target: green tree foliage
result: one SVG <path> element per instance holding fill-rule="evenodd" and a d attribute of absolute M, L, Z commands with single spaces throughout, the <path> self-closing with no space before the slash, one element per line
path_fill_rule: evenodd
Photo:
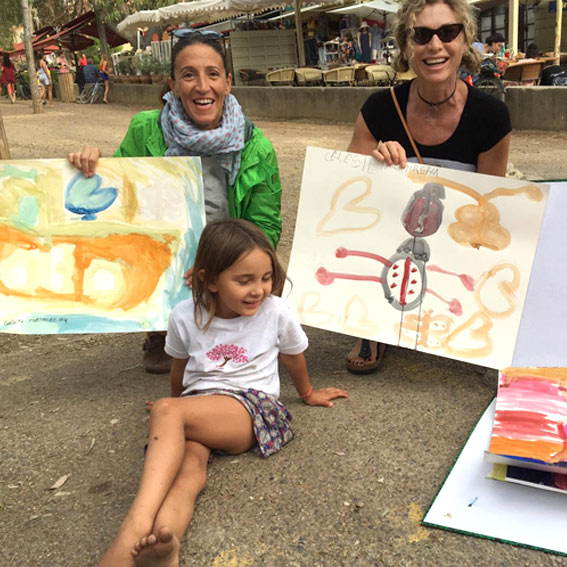
<path fill-rule="evenodd" d="M 20 0 L 2 0 L 0 3 L 0 46 L 5 49 L 11 49 L 14 42 L 14 28 L 22 23 L 21 7 Z M 21 39 L 16 38 L 18 42 Z"/>
<path fill-rule="evenodd" d="M 146 10 L 151 10 L 172 5 L 175 4 L 180 3 L 181 0 L 135 0 L 134 4 L 135 8 L 134 12 L 135 11 Z"/>
<path fill-rule="evenodd" d="M 49 25 L 57 27 L 90 10 L 94 10 L 100 20 L 105 23 L 114 25 L 122 20 L 128 15 L 140 10 L 154 9 L 177 3 L 181 0 L 53 0 L 29 0 L 34 16 L 34 26 L 36 30 Z M 0 0 L 0 48 L 11 49 L 13 45 L 13 28 L 22 24 L 22 20 L 20 0 Z"/>

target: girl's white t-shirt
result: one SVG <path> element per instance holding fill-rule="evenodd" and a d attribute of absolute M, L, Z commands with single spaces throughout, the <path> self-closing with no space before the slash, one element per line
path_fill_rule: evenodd
<path fill-rule="evenodd" d="M 166 353 L 177 359 L 189 358 L 183 377 L 183 395 L 195 391 L 219 388 L 234 390 L 244 390 L 251 388 L 279 397 L 280 387 L 278 368 L 278 354 L 300 354 L 309 346 L 307 337 L 287 300 L 271 295 L 262 304 L 256 314 L 250 317 L 242 316 L 231 319 L 214 318 L 205 332 L 195 324 L 193 299 L 188 299 L 175 306 L 170 315 L 165 348 Z"/>

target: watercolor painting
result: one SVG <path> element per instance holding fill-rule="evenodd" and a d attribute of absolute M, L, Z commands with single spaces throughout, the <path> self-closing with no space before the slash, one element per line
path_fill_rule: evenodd
<path fill-rule="evenodd" d="M 288 273 L 293 283 L 289 293 L 303 324 L 497 368 L 510 366 L 549 188 L 528 182 L 409 163 L 405 170 L 380 164 L 373 157 L 309 147 L 307 152 L 294 240 Z"/>
<path fill-rule="evenodd" d="M 63 159 L 0 161 L 0 332 L 27 334 L 124 332 L 166 330 L 169 312 L 175 304 L 190 295 L 181 275 L 192 265 L 199 237 L 205 223 L 201 162 L 199 158 L 177 157 L 173 158 L 136 158 L 100 159 L 95 176 L 87 179 Z"/>
<path fill-rule="evenodd" d="M 489 450 L 493 458 L 487 459 L 492 462 L 499 461 L 494 456 L 508 457 L 517 460 L 517 466 L 567 473 L 567 368 L 505 368 L 500 374 L 493 430 Z"/>

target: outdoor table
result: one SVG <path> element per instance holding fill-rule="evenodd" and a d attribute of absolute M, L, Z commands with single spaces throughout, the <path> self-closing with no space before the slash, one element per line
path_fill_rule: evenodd
<path fill-rule="evenodd" d="M 520 60 L 516 62 L 510 62 L 505 71 L 502 78 L 506 81 L 515 82 L 522 84 L 527 82 L 536 84 L 539 84 L 543 67 L 550 62 L 554 61 L 554 57 L 546 57 L 542 58 Z"/>

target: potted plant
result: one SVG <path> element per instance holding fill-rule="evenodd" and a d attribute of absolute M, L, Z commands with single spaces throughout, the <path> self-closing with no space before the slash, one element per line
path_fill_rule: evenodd
<path fill-rule="evenodd" d="M 166 80 L 170 77 L 171 69 L 171 61 L 168 59 L 164 59 L 164 60 L 160 62 L 160 70 L 162 74 Z"/>
<path fill-rule="evenodd" d="M 139 71 L 141 83 L 146 84 L 151 84 L 152 82 L 151 76 L 151 72 L 153 64 L 152 61 L 152 57 L 147 55 L 141 55 L 139 62 Z"/>
<path fill-rule="evenodd" d="M 124 83 L 130 83 L 132 74 L 133 74 L 133 70 L 130 56 L 121 60 L 118 64 L 118 68 L 121 76 Z"/>
<path fill-rule="evenodd" d="M 126 71 L 125 67 L 124 62 L 125 61 L 121 60 L 119 61 L 118 61 L 115 67 L 116 72 L 114 76 L 114 80 L 116 83 L 120 83 L 124 82 L 124 76 L 126 75 Z"/>
<path fill-rule="evenodd" d="M 151 69 L 150 73 L 151 77 L 151 81 L 153 84 L 162 82 L 164 78 L 161 69 L 161 62 L 155 57 L 151 56 Z"/>
<path fill-rule="evenodd" d="M 131 69 L 130 78 L 130 83 L 141 84 L 141 73 L 142 57 L 141 53 L 136 53 L 130 60 Z"/>

